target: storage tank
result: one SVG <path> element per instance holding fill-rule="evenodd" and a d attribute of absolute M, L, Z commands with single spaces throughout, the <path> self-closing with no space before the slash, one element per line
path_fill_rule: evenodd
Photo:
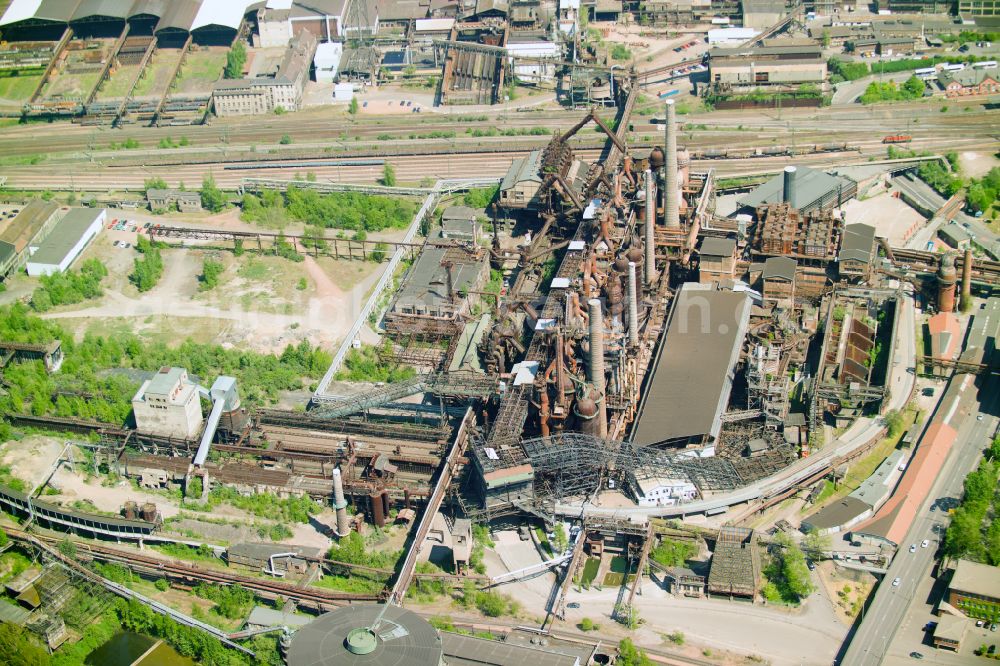
<path fill-rule="evenodd" d="M 137 503 L 134 501 L 130 500 L 125 502 L 124 506 L 122 511 L 124 518 L 128 519 L 133 520 L 137 519 L 139 513 Z"/>

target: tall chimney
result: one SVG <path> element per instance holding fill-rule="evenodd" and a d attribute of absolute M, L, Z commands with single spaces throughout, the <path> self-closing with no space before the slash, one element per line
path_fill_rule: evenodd
<path fill-rule="evenodd" d="M 669 228 L 680 228 L 678 193 L 678 170 L 675 109 L 674 100 L 666 100 L 665 151 L 665 189 L 663 198 L 664 206 L 665 225 Z"/>
<path fill-rule="evenodd" d="M 349 531 L 348 516 L 346 508 L 347 504 L 345 499 L 342 478 L 340 468 L 335 468 L 333 472 L 334 506 L 336 513 L 337 532 L 339 537 L 346 537 Z"/>
<path fill-rule="evenodd" d="M 937 300 L 938 312 L 953 312 L 955 303 L 955 288 L 957 280 L 957 273 L 955 267 L 955 254 L 949 253 L 942 256 L 939 270 L 937 276 L 938 287 Z"/>
<path fill-rule="evenodd" d="M 637 285 L 636 266 L 635 262 L 629 262 L 628 267 L 628 326 L 629 342 L 630 346 L 634 348 L 638 346 L 639 341 L 638 330 L 638 316 Z"/>
<path fill-rule="evenodd" d="M 966 248 L 964 256 L 963 265 L 961 296 L 963 302 L 971 298 L 971 277 L 973 265 L 973 257 L 971 248 Z"/>
<path fill-rule="evenodd" d="M 607 433 L 607 418 L 605 402 L 603 400 L 605 393 L 604 354 L 603 338 L 604 332 L 601 304 L 599 299 L 594 298 L 588 302 L 589 312 L 590 357 L 588 365 L 589 379 L 599 394 L 599 408 L 600 430 L 601 436 L 605 437 Z"/>
<path fill-rule="evenodd" d="M 647 286 L 651 286 L 655 278 L 655 238 L 654 234 L 656 211 L 654 190 L 655 186 L 655 180 L 651 169 L 647 169 L 645 173 L 645 203 L 644 248 L 645 252 L 644 269 L 644 279 Z"/>
<path fill-rule="evenodd" d="M 785 166 L 783 174 L 783 202 L 791 205 L 795 191 L 794 186 L 797 171 L 795 166 Z"/>

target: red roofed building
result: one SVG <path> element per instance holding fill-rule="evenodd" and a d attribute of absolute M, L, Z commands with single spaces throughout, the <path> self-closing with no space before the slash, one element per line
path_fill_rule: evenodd
<path fill-rule="evenodd" d="M 936 477 L 957 437 L 957 431 L 946 423 L 936 422 L 928 427 L 900 482 L 892 496 L 871 519 L 860 524 L 852 530 L 852 539 L 878 543 L 886 543 L 898 547 L 907 534 L 920 506 L 926 498 Z"/>
<path fill-rule="evenodd" d="M 941 312 L 929 318 L 927 325 L 931 341 L 931 357 L 945 359 L 953 359 L 960 348 L 961 336 L 961 326 L 957 317 L 954 313 Z"/>

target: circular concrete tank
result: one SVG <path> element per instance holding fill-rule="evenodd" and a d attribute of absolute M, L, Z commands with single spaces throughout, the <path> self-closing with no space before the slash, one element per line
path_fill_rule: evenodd
<path fill-rule="evenodd" d="M 392 605 L 354 605 L 326 613 L 294 633 L 288 650 L 287 663 L 291 666 L 441 666 L 443 655 L 442 642 L 437 630 L 424 619 L 412 612 Z M 374 624 L 384 610 L 381 621 Z"/>

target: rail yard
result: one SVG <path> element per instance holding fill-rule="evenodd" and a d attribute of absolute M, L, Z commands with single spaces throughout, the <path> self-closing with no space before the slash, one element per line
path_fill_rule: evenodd
<path fill-rule="evenodd" d="M 996 391 L 1000 321 L 1000 165 L 992 34 L 968 19 L 961 28 L 928 12 L 903 19 L 898 12 L 822 15 L 817 7 L 692 9 L 660 3 L 538 1 L 430 3 L 302 2 L 64 3 L 11 0 L 0 7 L 0 632 L 41 663 L 104 663 L 429 664 L 804 664 L 963 663 L 994 654 L 999 582 L 993 538 L 1000 428 Z"/>

